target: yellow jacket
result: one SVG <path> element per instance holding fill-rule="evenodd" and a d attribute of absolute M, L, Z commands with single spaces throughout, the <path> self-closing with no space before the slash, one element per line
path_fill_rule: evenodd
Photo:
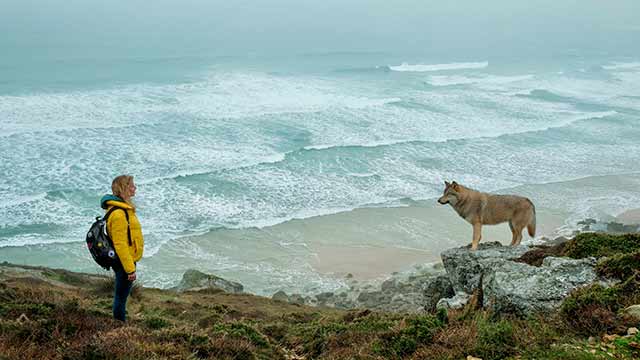
<path fill-rule="evenodd" d="M 103 198 L 102 207 L 108 211 L 115 206 L 124 210 L 117 209 L 112 212 L 107 221 L 107 231 L 113 242 L 115 250 L 126 273 L 130 274 L 136 271 L 136 267 L 135 263 L 141 259 L 143 254 L 144 242 L 140 223 L 133 207 L 116 197 L 111 195 L 109 199 Z M 129 245 L 127 230 L 128 226 L 131 234 L 131 245 Z M 129 220 L 128 224 L 124 211 L 128 213 Z"/>

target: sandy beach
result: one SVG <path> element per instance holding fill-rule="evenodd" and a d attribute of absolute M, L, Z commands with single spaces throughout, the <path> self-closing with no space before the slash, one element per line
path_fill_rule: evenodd
<path fill-rule="evenodd" d="M 312 248 L 315 254 L 311 264 L 319 273 L 341 277 L 351 274 L 353 278 L 360 280 L 371 280 L 403 270 L 415 264 L 421 264 L 441 261 L 439 255 L 429 251 L 414 249 L 407 249 L 387 247 L 324 246 L 320 245 Z"/>
<path fill-rule="evenodd" d="M 384 277 L 396 271 L 402 271 L 410 268 L 415 264 L 439 262 L 441 252 L 450 247 L 467 245 L 471 241 L 472 227 L 461 219 L 448 207 L 411 207 L 401 208 L 358 209 L 341 216 L 351 216 L 366 221 L 368 227 L 374 230 L 366 237 L 375 239 L 380 232 L 375 229 L 383 227 L 384 221 L 391 222 L 395 216 L 399 228 L 404 227 L 408 231 L 407 224 L 422 224 L 422 233 L 415 227 L 411 233 L 417 236 L 421 234 L 422 243 L 418 242 L 412 243 L 414 247 L 398 247 L 383 239 L 377 239 L 381 246 L 355 245 L 342 245 L 334 243 L 311 243 L 310 247 L 315 255 L 311 264 L 319 273 L 341 277 L 349 273 L 355 278 L 364 280 Z M 563 214 L 549 209 L 539 209 L 538 216 L 540 224 L 537 231 L 539 235 L 549 234 L 563 225 Z M 483 227 L 483 241 L 498 241 L 505 245 L 511 242 L 511 233 L 506 223 L 500 225 Z M 402 231 L 397 231 L 395 236 L 399 243 L 407 240 L 401 238 Z M 392 234 L 388 234 L 390 240 L 394 238 Z M 429 250 L 423 247 L 429 243 Z M 532 240 L 526 236 L 525 241 Z"/>
<path fill-rule="evenodd" d="M 616 216 L 616 221 L 617 221 L 626 225 L 633 224 L 640 224 L 640 209 L 632 209 L 624 212 Z"/>

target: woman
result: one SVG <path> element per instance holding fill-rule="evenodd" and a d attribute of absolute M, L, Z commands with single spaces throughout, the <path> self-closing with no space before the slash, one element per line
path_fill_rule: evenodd
<path fill-rule="evenodd" d="M 107 231 L 110 236 L 119 259 L 112 267 L 115 273 L 115 288 L 113 306 L 113 315 L 115 319 L 125 321 L 127 299 L 133 283 L 136 279 L 136 264 L 141 258 L 143 254 L 144 241 L 140 224 L 136 215 L 136 208 L 131 199 L 135 196 L 136 188 L 132 175 L 122 175 L 115 178 L 112 183 L 112 194 L 103 196 L 101 200 L 101 207 L 107 211 L 115 207 L 117 208 L 110 215 L 107 221 Z"/>

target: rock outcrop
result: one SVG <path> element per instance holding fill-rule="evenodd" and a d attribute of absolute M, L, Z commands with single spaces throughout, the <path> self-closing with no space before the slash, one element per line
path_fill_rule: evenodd
<path fill-rule="evenodd" d="M 596 262 L 594 258 L 578 259 L 546 257 L 540 267 L 514 261 L 530 249 L 526 246 L 507 247 L 497 243 L 485 243 L 476 251 L 471 251 L 469 247 L 450 249 L 441 254 L 444 265 L 456 295 L 439 301 L 438 306 L 453 308 L 462 307 L 471 294 L 479 290 L 482 294 L 482 306 L 500 312 L 515 313 L 521 315 L 555 310 L 572 290 L 601 281 L 594 270 Z"/>
<path fill-rule="evenodd" d="M 172 289 L 178 291 L 196 291 L 206 289 L 217 289 L 231 293 L 243 293 L 243 285 L 237 282 L 229 281 L 214 275 L 203 273 L 199 271 L 190 269 L 185 272 L 182 279 L 176 288 Z"/>
<path fill-rule="evenodd" d="M 482 289 L 485 301 L 484 305 L 489 307 L 495 311 L 522 314 L 550 311 L 558 308 L 571 291 L 577 288 L 591 284 L 599 280 L 594 270 L 596 263 L 594 258 L 581 259 L 577 260 L 573 259 L 546 257 L 541 267 L 537 267 L 510 261 L 506 261 L 496 268 L 487 272 L 482 285 Z"/>
<path fill-rule="evenodd" d="M 520 246 L 514 247 L 508 246 L 503 246 L 498 242 L 493 242 L 489 243 L 481 243 L 478 250 L 472 251 L 469 246 L 450 249 L 443 252 L 441 256 L 444 267 L 456 293 L 463 292 L 471 295 L 480 285 L 480 281 L 481 277 L 510 259 L 514 259 L 520 257 L 530 249 L 526 246 Z"/>

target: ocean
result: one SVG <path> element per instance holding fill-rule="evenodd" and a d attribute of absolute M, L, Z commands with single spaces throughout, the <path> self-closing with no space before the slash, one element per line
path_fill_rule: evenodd
<path fill-rule="evenodd" d="M 440 249 L 470 243 L 471 229 L 448 207 L 439 207 L 434 200 L 442 193 L 444 180 L 453 180 L 481 191 L 524 194 L 535 202 L 539 213 L 539 238 L 571 234 L 586 217 L 608 220 L 640 205 L 640 60 L 636 58 L 571 53 L 544 59 L 510 57 L 452 58 L 369 52 L 322 52 L 285 56 L 259 56 L 125 57 L 105 60 L 67 59 L 47 62 L 48 68 L 26 73 L 6 64 L 0 71 L 0 161 L 0 261 L 65 268 L 73 271 L 102 272 L 85 249 L 84 236 L 94 218 L 102 214 L 98 199 L 109 191 L 112 178 L 120 174 L 133 174 L 139 190 L 135 199 L 145 238 L 145 255 L 140 264 L 140 281 L 147 286 L 175 287 L 185 269 L 194 268 L 243 283 L 248 292 L 269 296 L 279 290 L 304 293 L 330 292 L 344 285 L 344 272 L 321 270 L 323 260 L 356 248 L 398 249 L 427 253 L 435 259 Z M 491 241 L 493 234 L 508 242 L 508 229 L 488 230 L 483 241 Z"/>

